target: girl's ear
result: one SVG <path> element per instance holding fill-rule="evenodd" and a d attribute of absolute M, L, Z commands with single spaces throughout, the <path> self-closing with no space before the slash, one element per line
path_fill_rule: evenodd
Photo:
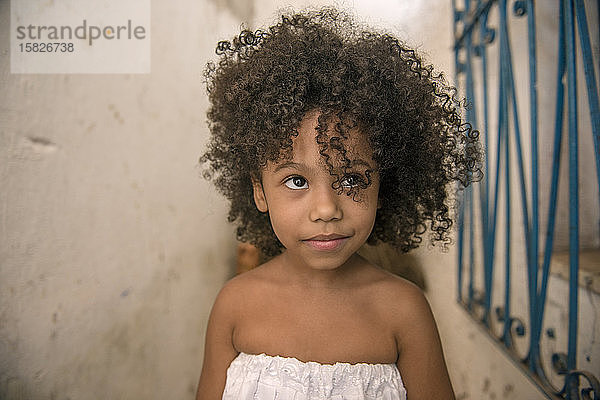
<path fill-rule="evenodd" d="M 263 188 L 261 182 L 253 179 L 252 181 L 253 187 L 253 191 L 254 201 L 256 206 L 259 211 L 264 213 L 268 211 L 268 207 Z"/>

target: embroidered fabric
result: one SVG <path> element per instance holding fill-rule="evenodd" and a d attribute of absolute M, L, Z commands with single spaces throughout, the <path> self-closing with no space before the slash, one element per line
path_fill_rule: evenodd
<path fill-rule="evenodd" d="M 364 363 L 352 364 L 347 363 L 325 364 L 314 362 L 303 362 L 295 358 L 274 356 L 264 354 L 256 355 L 241 353 L 232 362 L 227 371 L 227 379 L 222 400 L 315 400 L 319 399 L 346 400 L 406 400 L 406 392 L 399 372 L 395 364 L 368 364 Z"/>

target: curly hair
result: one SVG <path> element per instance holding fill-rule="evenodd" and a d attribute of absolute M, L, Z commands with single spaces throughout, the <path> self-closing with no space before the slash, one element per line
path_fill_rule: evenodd
<path fill-rule="evenodd" d="M 244 30 L 232 40 L 219 42 L 216 49 L 219 60 L 206 66 L 205 74 L 210 106 L 206 116 L 211 134 L 207 150 L 199 159 L 205 167 L 204 174 L 231 203 L 228 220 L 237 224 L 237 239 L 255 245 L 268 257 L 278 254 L 284 249 L 273 232 L 268 215 L 258 211 L 253 201 L 252 179 L 256 179 L 267 163 L 291 158 L 293 141 L 300 123 L 308 111 L 319 110 L 316 142 L 333 178 L 332 187 L 342 193 L 339 176 L 351 164 L 344 146 L 349 131 L 357 126 L 367 135 L 380 176 L 379 209 L 368 243 L 387 242 L 403 252 L 418 247 L 428 227 L 431 232 L 431 242 L 450 243 L 449 232 L 453 223 L 448 204 L 450 183 L 458 181 L 464 187 L 481 176 L 478 132 L 462 121 L 460 115 L 461 104 L 455 98 L 456 89 L 448 85 L 441 74 L 434 74 L 432 65 L 424 65 L 420 56 L 393 36 L 362 28 L 347 14 L 331 7 L 283 16 L 279 23 L 265 30 Z M 333 152 L 343 163 L 337 167 L 330 161 Z M 327 129 L 333 121 L 335 129 Z"/>

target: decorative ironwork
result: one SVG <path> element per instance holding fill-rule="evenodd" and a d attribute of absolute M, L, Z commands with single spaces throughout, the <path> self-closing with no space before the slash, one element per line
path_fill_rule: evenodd
<path fill-rule="evenodd" d="M 577 369 L 579 242 L 578 109 L 577 74 L 577 37 L 583 65 L 595 153 L 596 176 L 600 195 L 600 113 L 593 55 L 584 0 L 559 0 L 557 76 L 551 185 L 549 189 L 548 220 L 541 261 L 538 153 L 538 109 L 536 25 L 534 0 L 472 0 L 464 0 L 459 9 L 453 0 L 456 84 L 472 104 L 466 111 L 467 120 L 482 131 L 486 156 L 491 149 L 490 117 L 489 53 L 492 43 L 499 49 L 497 77 L 498 88 L 496 102 L 498 112 L 495 136 L 495 168 L 491 169 L 487 155 L 484 161 L 485 178 L 477 187 L 477 198 L 472 185 L 464 190 L 458 217 L 458 300 L 516 362 L 550 399 L 600 399 L 600 385 L 592 373 Z M 563 124 L 568 129 L 569 198 L 569 298 L 568 341 L 566 353 L 554 352 L 551 362 L 554 373 L 564 376 L 562 387 L 555 387 L 543 363 L 540 346 L 547 299 L 551 257 L 555 233 L 561 145 L 563 138 Z M 527 18 L 527 43 L 530 152 L 529 179 L 527 183 L 522 144 L 522 132 L 513 67 L 513 48 L 509 32 L 509 9 L 515 17 Z M 511 213 L 511 176 L 515 171 L 524 236 L 527 277 L 528 320 L 524 321 L 511 314 L 511 284 L 515 266 L 511 262 L 511 237 L 514 217 Z M 499 193 L 502 188 L 504 196 L 504 282 L 503 305 L 492 309 L 496 252 L 496 232 L 499 225 Z M 477 289 L 475 281 L 476 264 L 482 266 L 483 289 Z M 475 259 L 476 235 L 480 230 L 481 234 L 481 262 Z M 525 356 L 517 349 L 516 341 L 526 341 L 527 350 Z M 490 26 L 488 19 L 492 10 L 498 14 L 494 26 Z M 553 327 L 545 331 L 547 338 L 554 339 L 557 334 Z M 566 113 L 566 125 L 562 119 Z"/>

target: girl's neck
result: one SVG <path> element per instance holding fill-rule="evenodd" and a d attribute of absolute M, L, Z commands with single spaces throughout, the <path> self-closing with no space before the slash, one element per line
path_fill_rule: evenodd
<path fill-rule="evenodd" d="M 353 285 L 356 280 L 358 271 L 368 262 L 363 258 L 355 253 L 343 264 L 333 269 L 316 269 L 308 266 L 285 251 L 273 260 L 281 274 L 289 284 L 308 289 L 342 289 Z"/>

